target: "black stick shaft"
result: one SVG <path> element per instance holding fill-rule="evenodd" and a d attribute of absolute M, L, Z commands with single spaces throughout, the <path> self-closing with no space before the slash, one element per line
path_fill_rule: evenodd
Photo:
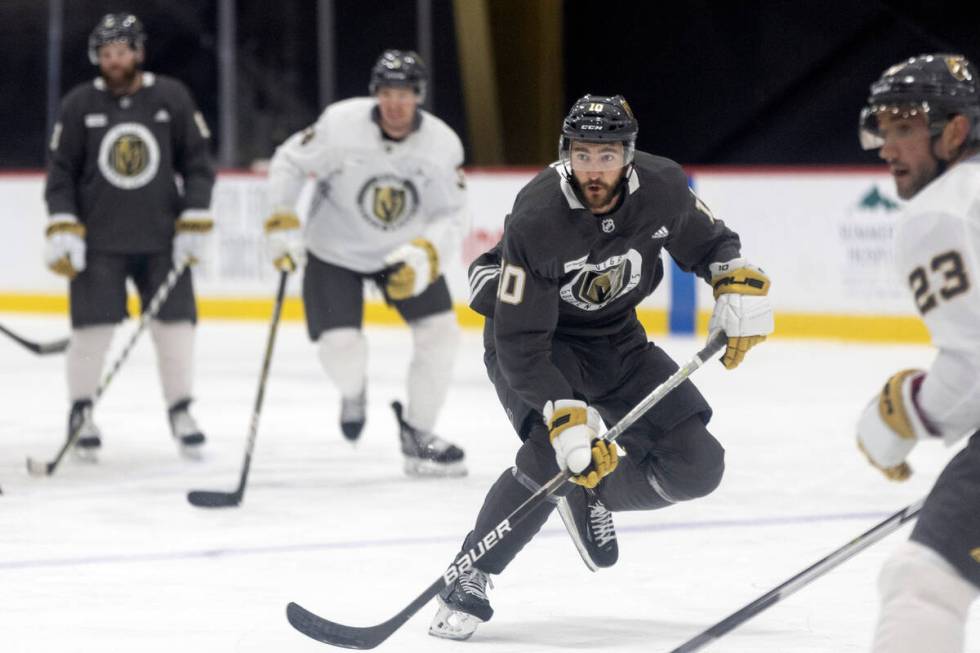
<path fill-rule="evenodd" d="M 701 649 L 770 607 L 838 566 L 845 561 L 884 538 L 918 515 L 924 502 L 924 498 L 895 513 L 822 559 L 673 650 L 669 653 L 692 653 Z"/>
<path fill-rule="evenodd" d="M 149 304 L 142 312 L 137 326 L 121 352 L 117 357 L 95 391 L 92 400 L 93 405 L 97 404 L 100 398 L 126 360 L 141 334 L 145 331 L 151 320 L 157 315 L 189 263 L 185 261 L 170 270 L 166 278 L 154 294 Z M 77 428 L 71 432 L 53 460 L 45 463 L 28 458 L 27 464 L 29 473 L 33 475 L 52 475 L 64 456 L 73 445 L 80 435 L 82 423 L 80 422 Z"/>
<path fill-rule="evenodd" d="M 284 301 L 289 272 L 281 272 L 262 364 L 257 391 L 249 426 L 249 430 L 239 484 L 233 493 L 199 491 L 188 493 L 188 499 L 192 504 L 203 507 L 221 507 L 238 505 L 243 497 L 246 485 L 257 435 L 259 420 L 264 400 L 265 391 Z"/>
<path fill-rule="evenodd" d="M 451 580 L 470 567 L 495 544 L 488 544 L 480 555 L 474 557 L 468 552 L 453 562 L 444 574 L 437 579 L 408 605 L 388 621 L 369 627 L 354 627 L 341 624 L 322 618 L 295 603 L 289 603 L 287 607 L 287 618 L 294 627 L 305 635 L 323 643 L 355 649 L 371 649 L 382 643 L 442 590 Z M 726 345 L 727 337 L 720 331 L 687 363 L 656 388 L 602 436 L 609 441 L 614 441 L 632 424 Z M 554 477 L 536 491 L 514 510 L 490 532 L 486 533 L 479 541 L 499 543 L 518 524 L 569 479 L 573 475 L 566 470 Z"/>

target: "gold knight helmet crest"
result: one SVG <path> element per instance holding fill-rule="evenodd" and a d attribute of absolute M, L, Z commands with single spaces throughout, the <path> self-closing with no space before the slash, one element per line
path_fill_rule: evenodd
<path fill-rule="evenodd" d="M 961 55 L 947 56 L 945 60 L 946 65 L 951 75 L 958 81 L 972 81 L 972 76 L 966 64 L 965 58 Z"/>

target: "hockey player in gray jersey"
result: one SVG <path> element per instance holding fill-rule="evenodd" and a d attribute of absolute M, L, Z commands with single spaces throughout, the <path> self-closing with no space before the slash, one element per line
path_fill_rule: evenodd
<path fill-rule="evenodd" d="M 713 215 L 689 188 L 683 170 L 673 161 L 635 150 L 638 124 L 623 97 L 586 96 L 577 101 L 563 122 L 559 149 L 560 161 L 540 173 L 518 193 L 500 244 L 476 260 L 470 269 L 471 306 L 485 317 L 485 362 L 499 399 L 521 441 L 514 467 L 503 472 L 490 489 L 462 551 L 473 551 L 476 542 L 562 469 L 573 472 L 572 480 L 527 517 L 439 594 L 440 607 L 429 629 L 433 636 L 465 640 L 493 614 L 486 591 L 490 574 L 500 574 L 544 524 L 555 505 L 585 563 L 593 570 L 617 563 L 618 545 L 611 512 L 627 510 L 653 510 L 707 495 L 717 487 L 724 470 L 724 449 L 706 428 L 712 409 L 690 381 L 685 381 L 623 433 L 620 440 L 628 454 L 620 458 L 617 446 L 598 438 L 602 423 L 615 424 L 678 367 L 647 335 L 636 316 L 636 306 L 656 289 L 663 276 L 662 250 L 666 249 L 679 265 L 713 284 L 716 303 L 709 330 L 723 330 L 729 339 L 723 363 L 733 369 L 773 328 L 768 276 L 741 256 L 739 237 Z"/>
<path fill-rule="evenodd" d="M 457 251 L 468 224 L 462 170 L 463 150 L 457 135 L 439 118 L 421 109 L 427 77 L 424 65 L 413 51 L 385 50 L 372 69 L 369 87 L 372 97 L 348 99 L 328 106 L 315 124 L 289 138 L 276 150 L 269 169 L 269 191 L 274 212 L 265 223 L 271 257 L 278 268 L 291 271 L 305 262 L 303 295 L 309 338 L 316 343 L 322 366 L 341 394 L 340 428 L 347 440 L 357 441 L 365 424 L 367 396 L 367 345 L 362 331 L 364 282 L 375 282 L 411 328 L 414 349 L 406 380 L 407 406 L 393 402 L 407 474 L 444 476 L 465 474 L 464 451 L 433 433 L 449 387 L 459 331 L 443 270 Z M 313 198 L 304 226 L 294 210 L 298 195 L 309 175 L 315 178 Z"/>
<path fill-rule="evenodd" d="M 50 217 L 47 227 L 46 262 L 54 272 L 68 277 L 72 334 L 67 356 L 67 375 L 70 400 L 69 433 L 80 429 L 74 450 L 90 456 L 101 444 L 101 435 L 92 418 L 92 401 L 115 326 L 126 316 L 126 279 L 133 279 L 144 307 L 178 262 L 202 260 L 212 223 L 209 211 L 214 174 L 208 151 L 209 132 L 186 87 L 177 80 L 142 71 L 145 37 L 141 22 L 132 14 L 109 14 L 102 18 L 89 36 L 88 57 L 101 73 L 93 81 L 80 84 L 65 96 L 52 134 L 45 196 Z M 195 453 L 205 438 L 189 411 L 192 395 L 192 363 L 196 312 L 191 273 L 187 268 L 150 326 L 158 357 L 159 372 L 172 433 L 185 453 Z"/>
<path fill-rule="evenodd" d="M 909 201 L 902 211 L 895 234 L 895 260 L 900 277 L 906 284 L 938 351 L 928 370 L 906 369 L 891 376 L 861 416 L 857 428 L 859 445 L 872 464 L 893 480 L 905 480 L 912 472 L 905 459 L 918 442 L 938 440 L 950 445 L 973 433 L 966 446 L 946 466 L 926 499 L 910 538 L 893 552 L 878 577 L 881 606 L 873 647 L 874 653 L 958 653 L 963 651 L 965 623 L 970 606 L 980 591 L 980 277 L 980 81 L 977 68 L 959 54 L 930 54 L 912 58 L 893 65 L 874 83 L 861 117 L 861 144 L 866 149 L 877 149 L 893 175 L 899 196 Z"/>

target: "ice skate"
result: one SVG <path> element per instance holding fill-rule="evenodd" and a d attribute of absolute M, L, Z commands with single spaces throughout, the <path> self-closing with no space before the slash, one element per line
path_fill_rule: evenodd
<path fill-rule="evenodd" d="M 454 583 L 444 588 L 437 597 L 439 608 L 430 625 L 429 634 L 436 637 L 458 640 L 465 640 L 472 636 L 480 624 L 489 620 L 493 614 L 493 609 L 489 602 L 486 591 L 488 583 L 492 589 L 489 575 L 475 568 L 471 568 L 459 576 Z"/>
<path fill-rule="evenodd" d="M 353 443 L 358 440 L 365 424 L 366 418 L 366 387 L 355 397 L 350 399 L 342 397 L 340 423 L 342 433 L 347 440 Z"/>
<path fill-rule="evenodd" d="M 430 432 L 423 431 L 413 427 L 404 420 L 402 405 L 396 401 L 392 406 L 399 424 L 401 445 L 404 456 L 404 472 L 411 476 L 464 476 L 468 472 L 465 466 L 463 450 Z"/>
<path fill-rule="evenodd" d="M 559 501 L 558 512 L 575 545 L 587 567 L 592 571 L 612 566 L 618 561 L 618 546 L 611 512 L 601 502 L 594 491 L 577 486 L 570 494 Z"/>
<path fill-rule="evenodd" d="M 206 439 L 204 435 L 189 411 L 191 400 L 187 399 L 176 402 L 167 412 L 173 437 L 177 440 L 182 455 L 192 458 L 200 457 L 201 451 Z"/>
<path fill-rule="evenodd" d="M 78 432 L 73 447 L 73 453 L 78 459 L 93 462 L 97 461 L 99 451 L 101 447 L 101 432 L 94 422 L 92 413 L 93 405 L 91 400 L 80 400 L 74 402 L 70 411 L 68 423 L 68 438 L 72 438 L 73 433 Z"/>

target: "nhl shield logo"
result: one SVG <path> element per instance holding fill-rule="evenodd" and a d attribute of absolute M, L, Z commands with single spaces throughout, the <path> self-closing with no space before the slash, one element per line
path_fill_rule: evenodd
<path fill-rule="evenodd" d="M 615 224 L 613 218 L 606 218 L 602 220 L 601 225 L 602 231 L 605 233 L 612 233 L 615 229 Z"/>

